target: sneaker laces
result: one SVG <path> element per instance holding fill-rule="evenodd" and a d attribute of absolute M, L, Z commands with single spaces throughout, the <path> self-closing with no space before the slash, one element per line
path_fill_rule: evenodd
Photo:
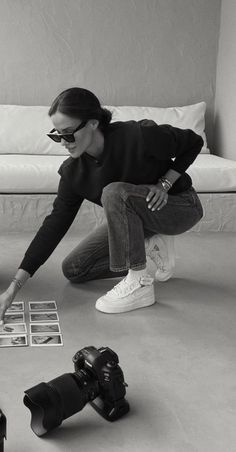
<path fill-rule="evenodd" d="M 108 292 L 111 294 L 113 293 L 119 297 L 130 292 L 130 293 L 139 285 L 138 281 L 134 280 L 133 282 L 129 282 L 127 281 L 127 277 L 126 277 L 123 279 Z"/>

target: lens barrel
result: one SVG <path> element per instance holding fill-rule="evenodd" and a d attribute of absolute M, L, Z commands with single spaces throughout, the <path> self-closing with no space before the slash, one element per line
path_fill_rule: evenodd
<path fill-rule="evenodd" d="M 25 391 L 24 403 L 31 412 L 31 428 L 37 436 L 42 436 L 51 430 L 59 426 L 62 422 L 64 420 L 81 410 L 87 402 L 94 399 L 98 393 L 98 388 L 96 383 L 87 372 L 77 372 L 64 374 L 54 379 L 47 383 L 41 383 Z"/>

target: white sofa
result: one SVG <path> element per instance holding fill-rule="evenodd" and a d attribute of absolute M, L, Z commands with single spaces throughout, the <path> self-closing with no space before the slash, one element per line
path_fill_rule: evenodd
<path fill-rule="evenodd" d="M 36 231 L 46 215 L 50 212 L 57 189 L 59 178 L 57 171 L 63 160 L 67 158 L 66 150 L 48 138 L 45 134 L 53 127 L 47 111 L 50 107 L 40 106 L 28 106 L 0 105 L 0 211 L 1 219 L 0 228 L 1 232 Z M 205 113 L 206 105 L 203 101 L 197 104 L 181 107 L 160 108 L 154 107 L 141 107 L 127 106 L 119 107 L 105 106 L 113 112 L 112 121 L 147 118 L 152 119 L 159 124 L 166 123 L 182 128 L 190 128 L 203 137 L 204 141 L 204 146 L 200 154 L 188 171 L 193 180 L 193 184 L 199 195 L 203 204 L 205 214 L 200 223 L 192 229 L 196 231 L 236 231 L 236 161 L 226 159 L 210 154 L 207 144 L 205 133 Z M 103 209 L 85 200 L 71 229 L 82 234 L 103 221 Z"/>

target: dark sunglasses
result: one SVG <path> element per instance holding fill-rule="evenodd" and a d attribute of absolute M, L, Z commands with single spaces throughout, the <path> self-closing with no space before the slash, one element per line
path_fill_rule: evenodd
<path fill-rule="evenodd" d="M 54 141 L 58 143 L 63 139 L 68 142 L 75 142 L 75 138 L 74 135 L 77 131 L 81 129 L 86 125 L 87 121 L 87 120 L 83 121 L 81 123 L 73 132 L 69 133 L 59 134 L 61 133 L 56 133 L 55 134 L 56 130 L 55 128 L 50 131 L 51 132 L 46 135 Z"/>

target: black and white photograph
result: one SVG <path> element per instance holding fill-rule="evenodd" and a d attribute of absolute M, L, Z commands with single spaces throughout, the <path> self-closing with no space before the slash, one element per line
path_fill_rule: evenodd
<path fill-rule="evenodd" d="M 1 338 L 0 379 L 0 451 L 29 452 L 236 452 L 236 174 L 236 0 L 0 0 L 0 334 Z"/>
<path fill-rule="evenodd" d="M 34 334 L 30 335 L 30 345 L 33 346 L 61 346 L 63 345 L 62 336 L 59 334 L 54 334 L 48 335 L 44 334 L 39 335 Z"/>
<path fill-rule="evenodd" d="M 59 333 L 61 332 L 59 323 L 36 323 L 34 324 L 30 324 L 30 334 L 37 333 Z"/>
<path fill-rule="evenodd" d="M 28 345 L 27 340 L 27 336 L 25 335 L 4 336 L 1 333 L 0 335 L 0 347 L 15 347 L 26 346 Z"/>
<path fill-rule="evenodd" d="M 55 301 L 33 301 L 29 302 L 29 310 L 32 311 L 45 311 L 49 310 L 50 311 L 57 310 L 57 306 Z"/>
<path fill-rule="evenodd" d="M 24 302 L 20 301 L 18 302 L 13 302 L 7 310 L 7 312 L 13 312 L 18 311 L 16 312 L 23 311 L 24 311 Z"/>
<path fill-rule="evenodd" d="M 30 313 L 30 322 L 58 322 L 59 319 L 58 314 L 57 312 L 40 312 L 38 313 Z"/>
<path fill-rule="evenodd" d="M 25 323 L 25 317 L 24 313 L 21 312 L 17 313 L 8 313 L 8 311 L 5 315 L 4 319 L 4 323 L 7 324 L 11 324 L 15 323 L 17 324 L 21 323 Z"/>
<path fill-rule="evenodd" d="M 10 335 L 12 334 L 27 333 L 27 331 L 26 324 L 24 323 L 16 324 L 12 323 L 14 324 L 6 324 L 0 325 L 0 335 L 6 334 Z"/>

